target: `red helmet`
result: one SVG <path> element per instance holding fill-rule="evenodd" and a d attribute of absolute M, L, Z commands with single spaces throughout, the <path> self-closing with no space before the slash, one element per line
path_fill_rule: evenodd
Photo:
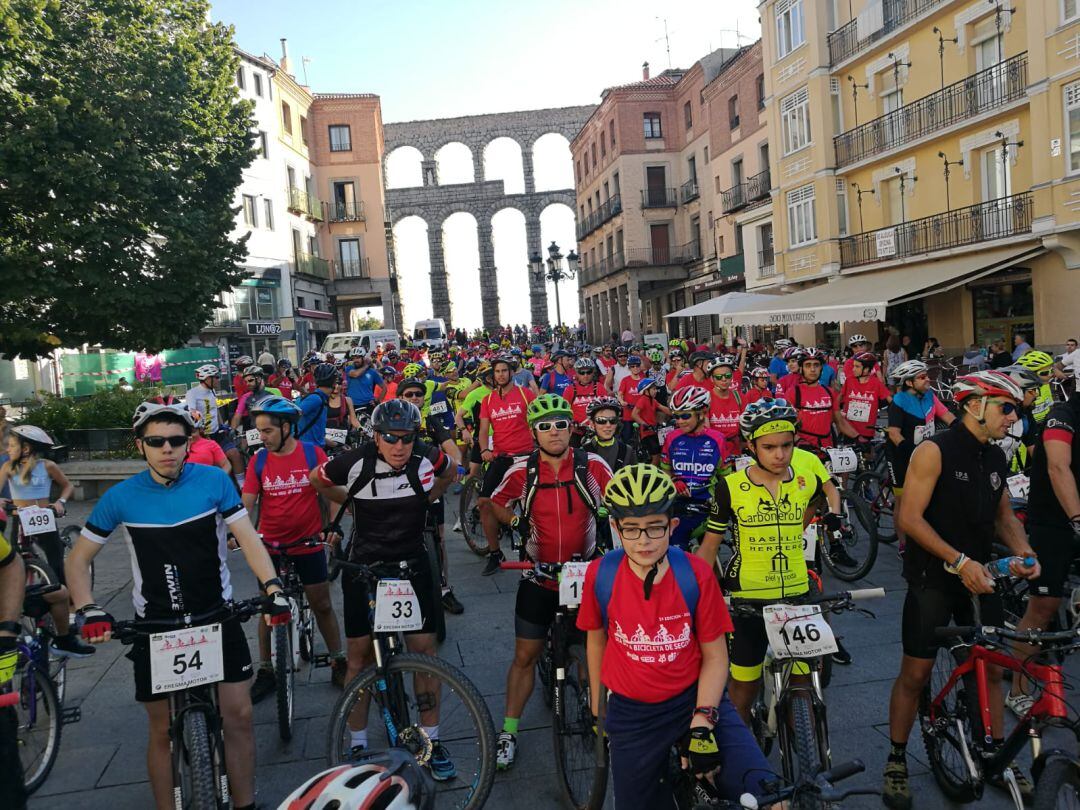
<path fill-rule="evenodd" d="M 861 352 L 853 355 L 852 360 L 860 362 L 866 370 L 872 370 L 877 363 L 877 356 L 870 352 Z"/>
<path fill-rule="evenodd" d="M 957 378 L 951 388 L 955 403 L 961 403 L 972 396 L 1000 396 L 1008 398 L 1020 403 L 1024 396 L 1022 389 L 1007 375 L 995 370 L 983 370 Z"/>

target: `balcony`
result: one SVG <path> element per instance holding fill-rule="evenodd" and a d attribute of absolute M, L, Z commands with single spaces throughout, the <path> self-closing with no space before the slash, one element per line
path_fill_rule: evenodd
<path fill-rule="evenodd" d="M 767 169 L 726 190 L 721 193 L 721 205 L 722 213 L 731 213 L 746 207 L 753 203 L 769 200 L 771 185 L 771 177 L 768 169 Z"/>
<path fill-rule="evenodd" d="M 767 247 L 759 250 L 757 254 L 758 260 L 758 277 L 768 277 L 775 274 L 775 256 L 773 247 Z"/>
<path fill-rule="evenodd" d="M 771 176 L 768 168 L 763 171 L 750 177 L 746 182 L 746 194 L 748 203 L 763 201 L 768 201 L 770 198 L 771 186 Z"/>
<path fill-rule="evenodd" d="M 1028 58 L 1025 52 L 963 79 L 834 138 L 836 165 L 840 168 L 860 161 L 871 156 L 891 151 L 957 123 L 1010 103 L 1025 96 L 1028 71 Z"/>
<path fill-rule="evenodd" d="M 582 268 L 579 274 L 579 281 L 580 285 L 586 285 L 602 278 L 625 267 L 626 263 L 623 253 L 619 252 L 607 257 L 602 258 L 593 266 L 586 268 Z"/>
<path fill-rule="evenodd" d="M 626 266 L 659 266 L 682 265 L 686 260 L 682 252 L 686 246 L 678 247 L 633 248 L 626 251 Z"/>
<path fill-rule="evenodd" d="M 613 195 L 595 211 L 587 216 L 584 220 L 577 224 L 577 237 L 579 241 L 611 219 L 622 211 L 621 198 L 618 193 Z"/>
<path fill-rule="evenodd" d="M 721 208 L 723 214 L 731 213 L 746 207 L 745 182 L 736 185 L 728 189 L 721 192 Z"/>
<path fill-rule="evenodd" d="M 682 264 L 688 264 L 702 259 L 702 250 L 700 244 L 700 240 L 695 240 L 675 248 L 674 254 Z"/>
<path fill-rule="evenodd" d="M 363 258 L 343 260 L 337 265 L 337 278 L 345 278 L 366 279 L 370 278 L 370 257 L 361 257 Z"/>
<path fill-rule="evenodd" d="M 830 33 L 827 37 L 831 67 L 861 52 L 893 31 L 931 9 L 945 4 L 949 0 L 882 0 L 880 26 L 875 28 L 875 21 L 862 15 L 863 24 L 859 25 L 858 17 L 840 28 Z"/>
<path fill-rule="evenodd" d="M 719 277 L 722 279 L 728 279 L 742 278 L 744 274 L 745 268 L 744 254 L 741 253 L 730 256 L 721 258 L 719 265 Z"/>
<path fill-rule="evenodd" d="M 1012 237 L 1032 232 L 1032 192 L 1025 192 L 922 218 L 909 222 L 858 234 L 840 239 L 841 263 L 842 268 L 856 267 L 876 262 L 920 255 L 942 250 Z"/>
<path fill-rule="evenodd" d="M 326 280 L 330 280 L 330 265 L 329 261 L 309 253 L 298 253 L 296 260 L 296 272 Z"/>
<path fill-rule="evenodd" d="M 680 196 L 682 204 L 686 204 L 693 200 L 698 199 L 700 195 L 700 191 L 696 177 L 683 184 L 680 188 Z"/>
<path fill-rule="evenodd" d="M 314 221 L 320 221 L 324 220 L 323 202 L 318 198 L 295 186 L 287 188 L 288 210 L 299 215 L 304 216 Z"/>
<path fill-rule="evenodd" d="M 328 204 L 329 222 L 357 222 L 365 220 L 364 207 L 362 200 L 348 202 L 342 201 L 338 201 Z"/>
<path fill-rule="evenodd" d="M 655 187 L 649 187 L 642 190 L 642 208 L 656 208 L 677 207 L 677 191 L 675 188 Z"/>

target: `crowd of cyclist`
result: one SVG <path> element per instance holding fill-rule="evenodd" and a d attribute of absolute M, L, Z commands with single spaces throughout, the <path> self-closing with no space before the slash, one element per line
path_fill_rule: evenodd
<path fill-rule="evenodd" d="M 803 527 L 817 514 L 826 528 L 830 554 L 845 555 L 838 483 L 824 465 L 829 447 L 873 442 L 883 421 L 908 590 L 902 622 L 904 657 L 890 705 L 891 750 L 884 776 L 884 800 L 892 808 L 911 807 L 905 752 L 917 701 L 935 658 L 935 626 L 972 622 L 970 594 L 980 594 L 984 623 L 1000 613 L 984 568 L 996 537 L 1019 557 L 1013 573 L 1034 580 L 1026 627 L 1044 626 L 1059 600 L 1073 540 L 1080 535 L 1076 432 L 1080 427 L 1078 396 L 1057 403 L 1049 385 L 1056 361 L 1047 353 L 1031 349 L 1009 367 L 943 378 L 933 363 L 908 359 L 886 376 L 866 337 L 854 334 L 842 356 L 788 341 L 714 349 L 675 339 L 665 346 L 474 342 L 442 351 L 397 347 L 352 348 L 345 357 L 311 354 L 299 366 L 236 359 L 232 405 L 219 407 L 223 375 L 217 365 L 202 366 L 185 398 L 160 397 L 139 407 L 132 424 L 147 470 L 109 490 L 99 501 L 63 567 L 84 642 L 108 641 L 115 619 L 94 601 L 87 567 L 118 526 L 127 527 L 135 571 L 133 603 L 139 617 L 201 611 L 231 597 L 226 538 L 240 549 L 270 601 L 266 624 L 289 620 L 273 559 L 286 552 L 297 567 L 332 663 L 332 682 L 340 688 L 370 662 L 372 627 L 350 576 L 342 576 L 344 614 L 341 626 L 331 606 L 327 555 L 316 542 L 296 548 L 299 538 L 327 542 L 357 563 L 409 561 L 424 622 L 406 640 L 412 651 L 437 656 L 432 579 L 442 574 L 442 610 L 461 613 L 445 563 L 434 572 L 421 539 L 430 514 L 443 538 L 443 495 L 462 477 L 480 480 L 479 511 L 488 550 L 481 573 L 491 576 L 506 558 L 503 526 L 521 534 L 526 557 L 539 564 L 591 559 L 576 625 L 586 634 L 594 705 L 602 688 L 610 691 L 605 720 L 617 806 L 664 807 L 669 750 L 681 744 L 694 773 L 711 774 L 716 795 L 762 794 L 775 776 L 745 725 L 761 681 L 767 643 L 763 620 L 729 616 L 723 596 L 762 602 L 798 599 L 819 586 L 803 555 Z M 274 691 L 267 632 L 260 629 L 258 665 L 254 665 L 238 624 L 227 627 L 221 708 L 235 808 L 254 807 L 254 747 L 250 703 Z M 559 604 L 558 587 L 526 574 L 515 599 L 515 643 L 497 752 L 497 767 L 509 770 L 517 760 L 519 721 L 533 688 L 534 667 Z M 48 505 L 48 435 L 17 428 L 0 481 L 12 481 L 14 505 Z M 150 724 L 149 773 L 158 807 L 173 804 L 162 696 L 151 694 L 146 648 L 134 646 L 135 698 L 146 707 Z M 436 782 L 455 778 L 452 753 L 440 743 L 437 708 L 423 729 L 434 744 L 427 770 Z M 1012 515 L 1005 480 L 1017 470 L 1031 473 L 1027 532 Z M 347 539 L 326 531 L 326 501 L 351 505 L 354 528 Z M 11 645 L 9 600 L 0 602 L 0 657 Z M 361 759 L 368 744 L 366 723 L 350 729 L 354 755 Z M 1018 690 L 1007 701 L 1019 713 L 1032 699 Z M 82 642 L 69 638 L 67 654 L 88 654 Z M 721 564 L 717 550 L 726 541 L 733 553 Z M 842 646 L 833 660 L 851 663 Z"/>

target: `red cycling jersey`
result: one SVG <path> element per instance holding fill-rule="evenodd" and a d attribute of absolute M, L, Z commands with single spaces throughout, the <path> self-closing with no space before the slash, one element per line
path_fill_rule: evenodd
<path fill-rule="evenodd" d="M 588 423 L 587 409 L 589 404 L 595 400 L 609 395 L 605 386 L 599 382 L 595 382 L 590 386 L 579 386 L 575 383 L 568 386 L 563 390 L 562 396 L 571 403 L 575 426 L 580 428 Z"/>

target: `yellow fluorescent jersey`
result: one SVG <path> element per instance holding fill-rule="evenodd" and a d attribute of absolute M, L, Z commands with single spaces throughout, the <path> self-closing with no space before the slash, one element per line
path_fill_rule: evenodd
<path fill-rule="evenodd" d="M 0 567 L 5 566 L 13 560 L 16 552 L 5 535 L 0 533 Z"/>
<path fill-rule="evenodd" d="M 707 526 L 708 531 L 723 534 L 730 525 L 733 533 L 735 552 L 725 571 L 724 588 L 734 597 L 767 600 L 804 594 L 809 588 L 802 538 L 806 509 L 821 491 L 821 479 L 806 466 L 799 468 L 792 466 L 779 486 L 776 499 L 764 485 L 755 484 L 748 475 L 751 467 L 718 480 Z"/>

